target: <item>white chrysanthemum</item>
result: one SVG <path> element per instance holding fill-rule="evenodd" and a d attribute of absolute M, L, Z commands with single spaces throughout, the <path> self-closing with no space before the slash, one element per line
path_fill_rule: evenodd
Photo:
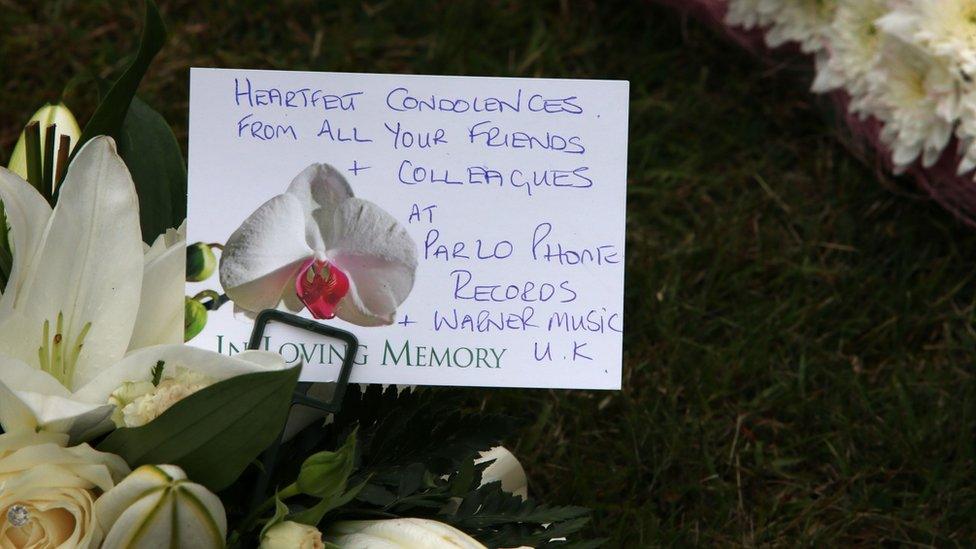
<path fill-rule="evenodd" d="M 764 0 L 729 0 L 727 11 L 725 18 L 725 23 L 730 26 L 742 27 L 747 30 L 765 26 L 769 24 L 770 20 L 767 14 L 760 10 L 760 4 Z"/>
<path fill-rule="evenodd" d="M 933 56 L 945 57 L 951 68 L 967 81 L 976 74 L 976 3 L 972 0 L 902 0 L 893 6 L 893 9 L 878 22 L 882 28 L 909 43 L 913 44 Z"/>
<path fill-rule="evenodd" d="M 875 69 L 868 73 L 868 92 L 865 103 L 872 114 L 880 119 L 884 124 L 880 137 L 891 149 L 896 170 L 902 170 L 913 162 L 921 155 L 924 166 L 930 166 L 937 160 L 952 134 L 955 119 L 947 115 L 948 105 L 958 103 L 957 89 L 949 70 L 940 62 L 914 47 L 894 38 L 887 40 Z"/>
<path fill-rule="evenodd" d="M 868 91 L 868 74 L 875 67 L 883 47 L 884 35 L 879 30 L 875 22 L 886 12 L 886 2 L 882 0 L 853 0 L 839 3 L 827 33 L 829 44 L 823 60 L 818 57 L 817 74 L 812 87 L 813 91 L 820 93 L 837 89 L 844 88 L 852 98 L 850 107 L 852 112 L 865 113 L 864 99 Z"/>
<path fill-rule="evenodd" d="M 765 35 L 766 44 L 774 48 L 789 42 L 797 42 L 804 53 L 815 53 L 824 49 L 827 45 L 827 33 L 836 5 L 836 0 L 759 0 L 758 5 L 759 12 L 771 23 Z"/>
<path fill-rule="evenodd" d="M 148 381 L 126 382 L 112 393 L 109 402 L 117 407 L 112 420 L 120 427 L 137 427 L 147 424 L 184 398 L 214 383 L 216 379 L 178 366 L 174 377 L 164 377 L 155 385 Z"/>
<path fill-rule="evenodd" d="M 970 90 L 961 97 L 960 104 L 960 117 L 956 131 L 956 135 L 959 141 L 959 153 L 960 159 L 957 171 L 960 176 L 976 168 L 976 90 Z M 972 175 L 976 180 L 976 172 Z"/>

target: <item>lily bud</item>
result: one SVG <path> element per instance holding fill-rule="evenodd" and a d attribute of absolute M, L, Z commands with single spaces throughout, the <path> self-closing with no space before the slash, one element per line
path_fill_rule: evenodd
<path fill-rule="evenodd" d="M 217 260 L 210 246 L 202 242 L 198 242 L 187 247 L 186 252 L 186 280 L 190 282 L 200 282 L 206 280 L 215 272 L 217 265 Z"/>
<path fill-rule="evenodd" d="M 324 549 L 324 544 L 321 532 L 317 528 L 291 521 L 283 521 L 269 528 L 262 537 L 259 549 Z"/>
<path fill-rule="evenodd" d="M 53 104 L 47 104 L 39 109 L 30 119 L 27 124 L 37 121 L 41 129 L 41 152 L 45 151 L 46 134 L 45 129 L 52 124 L 56 125 L 56 131 L 54 149 L 54 158 L 57 158 L 60 146 L 60 136 L 65 135 L 70 138 L 70 145 L 72 149 L 77 143 L 81 134 L 81 130 L 75 118 L 69 109 L 63 103 Z M 22 131 L 11 155 L 8 168 L 23 179 L 27 180 L 28 176 L 26 146 L 26 135 Z"/>
<path fill-rule="evenodd" d="M 170 465 L 144 465 L 134 471 L 120 483 L 101 496 L 95 504 L 95 514 L 100 525 L 107 535 L 100 549 L 110 549 L 134 547 L 175 547 L 224 548 L 227 529 L 225 510 L 219 498 L 201 485 L 190 482 L 181 468 Z"/>
<path fill-rule="evenodd" d="M 203 304 L 196 300 L 186 296 L 185 300 L 184 323 L 184 341 L 189 341 L 201 332 L 207 324 L 207 311 Z"/>

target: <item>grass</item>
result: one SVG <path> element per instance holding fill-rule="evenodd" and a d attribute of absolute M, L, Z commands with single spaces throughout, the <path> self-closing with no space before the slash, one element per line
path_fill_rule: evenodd
<path fill-rule="evenodd" d="M 341 2 L 331 5 L 293 1 L 277 7 L 256 2 L 219 10 L 207 2 L 163 1 L 172 36 L 141 90 L 146 99 L 164 114 L 185 141 L 188 69 L 190 65 L 324 70 L 520 76 L 625 78 L 631 81 L 631 105 L 624 391 L 617 392 L 471 391 L 472 403 L 491 408 L 529 412 L 535 419 L 511 443 L 529 471 L 531 492 L 548 502 L 585 504 L 597 510 L 589 534 L 610 538 L 607 546 L 708 545 L 971 544 L 976 538 L 976 446 L 976 382 L 973 375 L 976 235 L 900 181 L 886 182 L 848 153 L 827 109 L 806 92 L 809 74 L 801 64 L 761 65 L 707 30 L 650 4 L 627 2 Z M 40 102 L 57 98 L 67 80 L 78 76 L 65 96 L 77 113 L 90 112 L 94 87 L 79 76 L 94 68 L 106 77 L 132 47 L 141 10 L 137 4 L 55 2 L 33 7 L 0 0 L 0 74 L 4 75 L 0 123 L 0 150 L 8 154 L 24 120 Z"/>

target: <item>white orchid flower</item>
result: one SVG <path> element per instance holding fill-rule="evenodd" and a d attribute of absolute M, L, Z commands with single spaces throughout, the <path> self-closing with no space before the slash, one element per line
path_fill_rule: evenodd
<path fill-rule="evenodd" d="M 315 319 L 337 318 L 362 326 L 388 325 L 394 321 L 396 310 L 412 289 L 417 265 L 416 244 L 404 228 L 388 213 L 374 203 L 354 197 L 348 182 L 337 170 L 327 164 L 313 164 L 294 178 L 286 192 L 269 200 L 252 213 L 231 236 L 224 248 L 219 267 L 221 286 L 238 308 L 253 312 L 282 305 L 295 312 L 306 306 Z"/>
<path fill-rule="evenodd" d="M 13 173 L 0 167 L 0 197 L 7 215 L 14 254 L 10 277 L 0 300 L 0 422 L 7 432 L 38 430 L 69 433 L 79 441 L 111 427 L 110 417 L 116 408 L 107 400 L 124 382 L 144 380 L 160 360 L 167 366 L 214 370 L 206 375 L 219 379 L 269 366 L 269 357 L 232 358 L 175 344 L 181 342 L 185 248 L 179 230 L 166 233 L 146 251 L 141 240 L 137 200 L 132 180 L 110 137 L 98 137 L 85 144 L 69 167 L 53 211 L 35 189 Z"/>

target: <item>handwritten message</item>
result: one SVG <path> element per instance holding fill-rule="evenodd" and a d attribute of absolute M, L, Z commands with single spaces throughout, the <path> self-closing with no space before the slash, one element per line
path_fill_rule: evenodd
<path fill-rule="evenodd" d="M 293 177 L 311 163 L 327 163 L 344 175 L 357 197 L 373 202 L 394 217 L 414 239 L 418 261 L 414 285 L 391 325 L 363 327 L 337 319 L 324 321 L 355 333 L 362 344 L 352 373 L 353 382 L 443 385 L 619 389 L 622 357 L 628 82 L 616 81 L 423 76 L 212 69 L 191 69 L 188 242 L 223 243 L 262 204 L 285 191 Z M 333 380 L 341 363 L 342 347 L 294 332 L 267 335 L 262 346 L 304 365 L 303 380 Z M 245 349 L 252 322 L 230 303 L 209 314 L 206 328 L 190 343 L 231 355 Z M 223 292 L 217 276 L 188 286 L 188 296 L 205 289 Z"/>

